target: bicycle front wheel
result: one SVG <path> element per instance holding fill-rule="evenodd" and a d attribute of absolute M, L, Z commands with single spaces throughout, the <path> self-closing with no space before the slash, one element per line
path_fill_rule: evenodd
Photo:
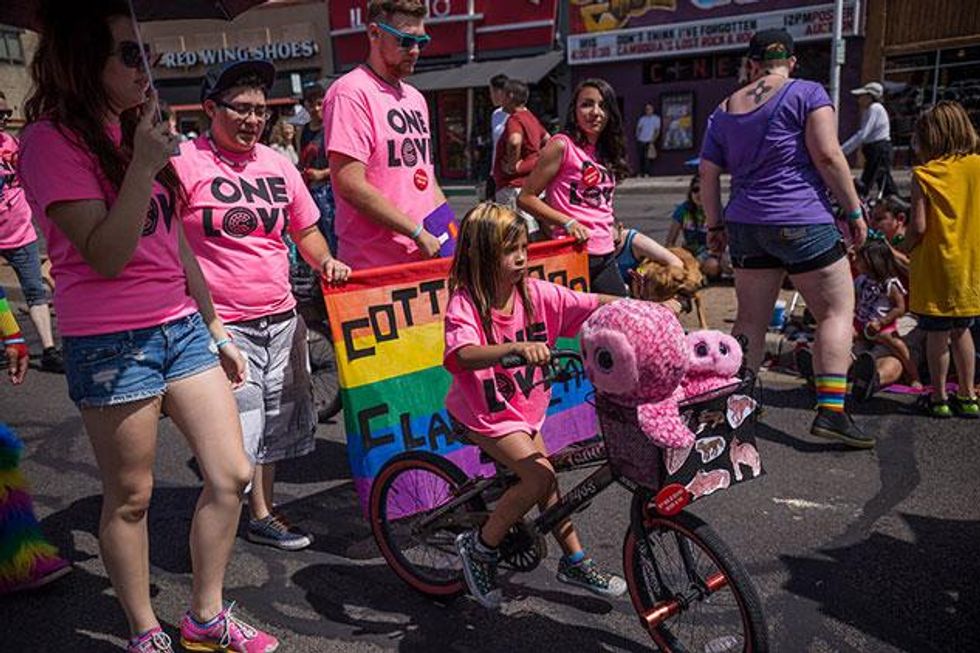
<path fill-rule="evenodd" d="M 486 506 L 480 497 L 446 508 L 455 501 L 467 479 L 467 475 L 448 459 L 426 452 L 412 452 L 396 456 L 384 466 L 373 481 L 370 500 L 370 517 L 373 534 L 383 556 L 395 573 L 414 589 L 431 598 L 443 599 L 458 596 L 466 590 L 460 561 L 455 546 L 455 536 L 481 524 L 487 518 Z"/>
<path fill-rule="evenodd" d="M 768 637 L 760 601 L 748 573 L 710 526 L 691 514 L 681 513 L 672 517 L 645 515 L 642 528 L 646 546 L 641 546 L 632 527 L 627 533 L 624 543 L 624 569 L 633 605 L 659 650 L 666 653 L 767 653 Z"/>

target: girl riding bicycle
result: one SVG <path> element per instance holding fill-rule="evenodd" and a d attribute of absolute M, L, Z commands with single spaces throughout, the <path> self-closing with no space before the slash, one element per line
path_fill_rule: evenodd
<path fill-rule="evenodd" d="M 550 399 L 550 386 L 534 384 L 541 374 L 538 369 L 550 360 L 550 348 L 559 337 L 571 337 L 598 306 L 618 299 L 612 296 L 578 293 L 527 275 L 528 243 L 527 223 L 508 208 L 494 203 L 480 203 L 464 217 L 449 280 L 451 296 L 446 310 L 444 366 L 454 375 L 445 405 L 456 422 L 466 428 L 466 439 L 516 474 L 520 480 L 503 494 L 483 527 L 460 534 L 456 541 L 467 585 L 479 604 L 489 608 L 499 608 L 502 596 L 496 580 L 498 546 L 508 531 L 536 504 L 543 510 L 558 500 L 556 479 L 540 431 Z M 558 580 L 585 588 L 600 595 L 617 596 L 626 590 L 625 580 L 599 570 L 585 554 L 570 520 L 564 520 L 553 531 L 565 554 L 559 563 Z M 506 369 L 501 366 L 502 357 L 517 354 L 527 361 L 527 368 Z"/>

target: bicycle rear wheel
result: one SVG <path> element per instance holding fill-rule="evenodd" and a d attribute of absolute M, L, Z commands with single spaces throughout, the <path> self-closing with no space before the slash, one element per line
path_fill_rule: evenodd
<path fill-rule="evenodd" d="M 632 527 L 627 533 L 624 543 L 624 569 L 633 605 L 656 645 L 665 653 L 767 653 L 768 637 L 760 600 L 748 574 L 742 565 L 710 526 L 691 514 L 681 513 L 672 517 L 645 515 L 641 528 L 648 547 L 641 547 Z"/>
<path fill-rule="evenodd" d="M 409 452 L 397 456 L 387 463 L 377 475 L 372 485 L 370 501 L 370 516 L 372 532 L 384 558 L 395 573 L 414 589 L 431 598 L 451 598 L 464 593 L 465 585 L 461 565 L 455 546 L 457 534 L 481 524 L 488 517 L 485 503 L 478 497 L 455 506 L 427 524 L 423 522 L 455 499 L 468 479 L 464 472 L 447 459 L 427 452 Z"/>

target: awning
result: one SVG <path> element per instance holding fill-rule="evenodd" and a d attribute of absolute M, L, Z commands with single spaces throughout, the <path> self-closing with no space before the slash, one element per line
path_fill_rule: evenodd
<path fill-rule="evenodd" d="M 487 85 L 491 77 L 500 73 L 533 84 L 538 82 L 565 59 L 563 51 L 552 51 L 540 55 L 510 59 L 468 63 L 452 68 L 420 72 L 408 78 L 407 82 L 421 91 L 478 87 Z"/>

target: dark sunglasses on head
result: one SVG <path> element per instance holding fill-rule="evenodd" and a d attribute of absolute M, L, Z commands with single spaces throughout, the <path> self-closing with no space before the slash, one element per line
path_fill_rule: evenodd
<path fill-rule="evenodd" d="M 410 49 L 416 45 L 421 51 L 431 42 L 431 38 L 428 34 L 420 35 L 414 35 L 403 32 L 383 22 L 377 22 L 376 25 L 382 30 L 396 37 L 399 41 L 399 46 L 404 49 Z"/>
<path fill-rule="evenodd" d="M 121 61 L 126 67 L 133 68 L 138 68 L 142 67 L 142 60 L 140 44 L 134 41 L 121 41 L 114 54 L 118 54 Z M 148 63 L 150 60 L 151 52 L 149 44 L 143 44 L 142 52 Z"/>
<path fill-rule="evenodd" d="M 13 114 L 13 110 L 9 109 L 2 109 L 0 112 L 0 120 L 7 120 L 11 118 Z"/>

